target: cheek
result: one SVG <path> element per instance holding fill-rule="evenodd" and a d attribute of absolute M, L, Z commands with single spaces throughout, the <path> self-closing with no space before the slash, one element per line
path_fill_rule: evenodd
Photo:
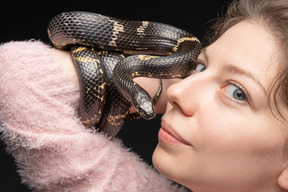
<path fill-rule="evenodd" d="M 199 118 L 199 122 L 201 129 L 199 132 L 199 136 L 201 137 L 201 149 L 203 152 L 206 151 L 210 154 L 218 154 L 223 153 L 227 154 L 242 153 L 254 151 L 262 150 L 267 148 L 266 142 L 268 140 L 264 139 L 269 137 L 265 131 L 260 129 L 262 123 L 254 119 L 256 118 L 249 118 L 249 116 L 238 115 L 237 113 L 233 112 L 216 110 L 212 111 L 212 109 L 210 114 L 206 114 L 206 118 Z M 201 116 L 204 117 L 204 115 Z"/>
<path fill-rule="evenodd" d="M 245 175 L 257 178 L 261 178 L 266 171 L 271 173 L 279 168 L 279 166 L 283 160 L 283 150 L 285 142 L 285 138 L 281 129 L 269 121 L 269 118 L 259 118 L 259 114 L 256 115 L 248 112 L 246 115 L 241 115 L 231 112 L 226 114 L 223 118 L 215 116 L 211 120 L 210 122 L 202 122 L 202 131 L 199 135 L 201 138 L 201 143 L 198 154 L 201 160 L 209 159 L 211 160 L 207 166 L 210 169 L 215 169 L 220 173 L 221 171 L 224 175 L 228 175 L 232 170 L 240 178 L 245 178 Z"/>
<path fill-rule="evenodd" d="M 153 163 L 157 170 L 163 175 L 185 186 L 193 188 L 198 186 L 212 187 L 210 188 L 237 186 L 237 185 L 244 186 L 252 182 L 267 181 L 280 173 L 281 169 L 281 163 L 283 163 L 283 147 L 285 142 L 285 138 L 282 132 L 277 129 L 277 125 L 272 124 L 267 117 L 250 113 L 244 113 L 239 116 L 239 112 L 223 108 L 213 108 L 211 104 L 206 110 L 199 109 L 195 115 L 188 120 L 187 117 L 178 119 L 178 123 L 181 128 L 183 135 L 189 136 L 195 148 L 192 150 L 185 150 L 179 149 L 171 151 L 164 150 L 158 145 L 153 155 Z"/>

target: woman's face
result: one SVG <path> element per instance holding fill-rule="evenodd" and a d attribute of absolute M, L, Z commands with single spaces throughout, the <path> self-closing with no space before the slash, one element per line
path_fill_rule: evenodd
<path fill-rule="evenodd" d="M 200 64 L 191 76 L 178 83 L 171 86 L 168 90 L 169 103 L 165 114 L 162 119 L 162 127 L 159 132 L 159 143 L 153 155 L 153 163 L 159 172 L 169 178 L 197 192 L 202 191 L 208 192 L 213 191 L 270 191 L 277 189 L 277 179 L 283 169 L 285 160 L 283 153 L 286 139 L 285 128 L 285 123 L 276 119 L 271 112 L 267 98 L 267 94 L 271 81 L 276 74 L 276 70 L 279 62 L 278 48 L 272 35 L 259 25 L 252 22 L 241 22 L 231 28 L 214 43 L 203 50 L 199 57 Z"/>

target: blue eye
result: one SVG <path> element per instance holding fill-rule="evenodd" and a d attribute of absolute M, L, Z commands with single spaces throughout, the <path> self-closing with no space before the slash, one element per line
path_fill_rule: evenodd
<path fill-rule="evenodd" d="M 225 90 L 228 95 L 234 99 L 238 101 L 246 101 L 246 96 L 245 91 L 242 91 L 242 89 L 238 87 L 237 86 L 232 84 L 228 84 L 228 85 L 224 87 Z"/>
<path fill-rule="evenodd" d="M 195 71 L 197 72 L 195 73 L 199 73 L 205 70 L 206 70 L 205 64 L 204 66 L 202 63 L 199 63 L 196 67 Z"/>

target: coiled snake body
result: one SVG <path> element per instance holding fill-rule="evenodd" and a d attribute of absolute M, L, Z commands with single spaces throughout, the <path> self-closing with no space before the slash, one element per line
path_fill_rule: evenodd
<path fill-rule="evenodd" d="M 161 79 L 166 78 L 179 78 L 188 76 L 195 67 L 197 63 L 197 58 L 201 49 L 201 45 L 198 39 L 190 33 L 169 25 L 154 22 L 142 21 L 130 21 L 122 20 L 93 13 L 83 12 L 65 12 L 54 17 L 50 22 L 48 26 L 48 33 L 52 43 L 56 48 L 63 49 L 71 46 L 71 54 L 78 71 L 81 89 L 81 100 L 79 110 L 79 115 L 83 124 L 89 127 L 95 127 L 108 132 L 112 135 L 116 135 L 123 124 L 124 119 L 127 115 L 132 104 L 143 118 L 150 119 L 155 116 L 154 104 L 148 93 L 141 87 L 133 81 L 133 78 L 142 76 Z"/>

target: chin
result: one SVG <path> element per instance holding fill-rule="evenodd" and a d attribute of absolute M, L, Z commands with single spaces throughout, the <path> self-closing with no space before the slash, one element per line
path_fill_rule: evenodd
<path fill-rule="evenodd" d="M 173 157 L 168 153 L 160 147 L 159 148 L 159 143 L 154 151 L 152 158 L 152 161 L 154 166 L 160 174 L 172 180 L 174 180 L 173 175 L 175 174 L 174 171 L 177 170 L 174 165 Z"/>
<path fill-rule="evenodd" d="M 189 161 L 187 156 L 184 157 L 182 154 L 186 152 L 180 150 L 180 153 L 175 154 L 175 150 L 167 150 L 167 148 L 160 143 L 159 142 L 154 152 L 152 157 L 152 161 L 154 166 L 160 174 L 171 180 L 172 180 L 184 186 L 189 187 L 190 187 L 190 181 L 191 183 L 190 176 L 192 176 L 188 174 L 191 172 L 186 170 L 191 169 L 186 166 L 182 165 L 186 165 L 190 162 Z"/>
<path fill-rule="evenodd" d="M 165 176 L 165 173 L 164 175 L 166 169 L 167 165 L 166 166 L 167 162 L 163 160 L 167 158 L 164 157 L 167 156 L 167 152 L 165 155 L 165 151 L 164 151 L 159 147 L 159 143 L 153 153 L 152 160 L 152 162 L 155 168 L 156 168 L 159 173 Z"/>

